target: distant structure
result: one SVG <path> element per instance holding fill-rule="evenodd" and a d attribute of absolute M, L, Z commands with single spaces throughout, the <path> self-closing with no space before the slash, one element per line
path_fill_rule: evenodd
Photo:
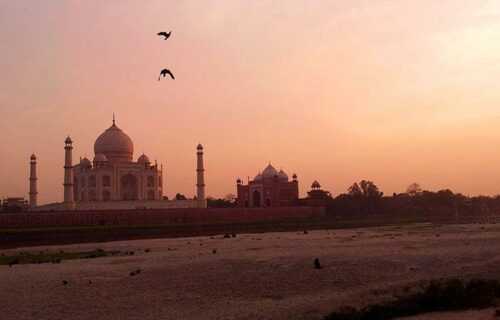
<path fill-rule="evenodd" d="M 36 162 L 36 158 L 35 154 L 32 154 L 30 158 L 30 172 L 29 183 L 30 181 L 29 188 L 29 207 L 34 209 L 37 205 L 37 179 Z"/>
<path fill-rule="evenodd" d="M 85 156 L 74 166 L 72 158 L 73 142 L 69 136 L 65 139 L 64 188 L 64 198 L 63 203 L 57 203 L 37 207 L 36 210 L 94 210 L 152 208 L 162 209 L 167 208 L 206 208 L 203 157 L 203 148 L 200 143 L 197 148 L 197 199 L 187 200 L 163 200 L 163 168 L 151 163 L 150 159 L 144 154 L 138 157 L 137 161 L 133 161 L 133 153 L 134 149 L 132 139 L 117 126 L 113 115 L 112 125 L 97 138 L 94 144 L 94 157 L 92 162 Z M 32 192 L 36 192 L 36 168 L 32 157 L 30 181 L 30 203 Z"/>
<path fill-rule="evenodd" d="M 311 190 L 306 194 L 308 194 L 307 198 L 301 200 L 304 200 L 305 205 L 310 206 L 326 206 L 328 202 L 331 198 L 332 197 L 330 192 L 324 190 L 323 191 L 319 182 L 315 180 L 312 184 L 311 186 Z"/>
<path fill-rule="evenodd" d="M 270 163 L 262 172 L 256 175 L 254 179 L 249 181 L 245 186 L 240 178 L 237 179 L 237 205 L 240 207 L 274 207 L 293 206 L 297 204 L 299 195 L 297 175 L 295 173 L 292 177 L 292 181 L 290 181 L 288 176 L 283 170 L 277 171 Z"/>
<path fill-rule="evenodd" d="M 205 190 L 204 172 L 203 153 L 203 146 L 200 144 L 198 144 L 197 149 L 197 199 L 200 204 L 200 207 L 206 207 Z"/>

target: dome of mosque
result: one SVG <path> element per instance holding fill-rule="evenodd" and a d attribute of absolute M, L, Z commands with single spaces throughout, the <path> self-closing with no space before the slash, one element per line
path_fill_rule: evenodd
<path fill-rule="evenodd" d="M 283 180 L 286 181 L 288 181 L 288 175 L 282 170 L 280 170 L 278 174 L 278 177 Z"/>
<path fill-rule="evenodd" d="M 262 175 L 265 178 L 273 178 L 274 176 L 278 176 L 278 171 L 270 164 L 263 170 Z"/>
<path fill-rule="evenodd" d="M 133 155 L 133 143 L 130 137 L 126 134 L 119 128 L 118 128 L 113 120 L 112 126 L 102 133 L 96 140 L 94 146 L 94 151 L 96 155 L 101 154 L 105 155 L 108 160 L 112 161 L 116 160 L 121 161 L 126 161 L 131 162 Z"/>
<path fill-rule="evenodd" d="M 261 173 L 257 174 L 254 178 L 254 181 L 258 181 L 262 180 L 262 174 Z"/>

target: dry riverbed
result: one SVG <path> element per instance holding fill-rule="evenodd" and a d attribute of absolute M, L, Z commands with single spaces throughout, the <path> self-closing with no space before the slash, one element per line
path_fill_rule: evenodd
<path fill-rule="evenodd" d="M 133 252 L 133 254 L 101 257 L 90 259 L 63 260 L 59 263 L 0 265 L 0 291 L 1 319 L 170 319 L 320 319 L 341 305 L 360 306 L 390 298 L 394 292 L 413 286 L 419 281 L 445 277 L 475 277 L 500 279 L 500 225 L 446 225 L 416 224 L 405 226 L 358 229 L 256 234 L 241 234 L 228 238 L 224 236 L 126 241 L 90 244 L 36 247 L 2 250 L 0 254 L 9 256 L 24 252 L 54 251 L 81 252 L 99 249 L 107 251 Z M 467 319 L 493 319 L 494 309 L 464 313 Z M 416 317 L 411 319 L 457 319 L 458 314 L 433 314 Z M 315 269 L 312 262 L 318 257 L 323 269 Z"/>

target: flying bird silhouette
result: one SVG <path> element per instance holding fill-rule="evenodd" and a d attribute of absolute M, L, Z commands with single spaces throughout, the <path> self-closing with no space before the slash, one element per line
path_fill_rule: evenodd
<path fill-rule="evenodd" d="M 168 32 L 160 32 L 156 34 L 159 36 L 161 36 L 166 37 L 162 40 L 166 40 L 170 37 L 171 33 L 171 30 L 170 32 L 166 33 Z"/>
<path fill-rule="evenodd" d="M 165 77 L 166 77 L 167 74 L 171 76 L 170 77 L 174 80 L 175 80 L 175 78 L 171 71 L 167 69 L 163 69 L 162 71 L 161 69 L 160 75 L 158 79 L 159 82 L 162 76 Z"/>

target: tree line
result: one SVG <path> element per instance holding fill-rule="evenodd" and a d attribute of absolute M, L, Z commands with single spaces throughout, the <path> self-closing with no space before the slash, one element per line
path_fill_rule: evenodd
<path fill-rule="evenodd" d="M 404 193 L 395 193 L 390 196 L 385 196 L 372 181 L 363 180 L 358 183 L 354 183 L 346 192 L 334 197 L 327 198 L 326 201 L 327 212 L 331 214 L 369 215 L 384 214 L 396 214 L 401 215 L 418 214 L 441 215 L 458 215 L 491 214 L 500 212 L 500 196 L 466 196 L 460 193 L 455 193 L 449 189 L 434 191 L 423 190 L 418 183 L 412 183 Z"/>
<path fill-rule="evenodd" d="M 484 215 L 500 213 L 500 196 L 467 196 L 460 193 L 456 193 L 449 189 L 434 191 L 425 190 L 417 183 L 410 184 L 404 192 L 390 195 L 384 195 L 373 181 L 363 180 L 354 183 L 343 193 L 333 196 L 327 191 L 320 191 L 321 202 L 326 208 L 327 213 L 331 215 L 349 216 L 387 214 L 404 215 L 421 215 L 425 214 L 436 215 Z M 207 198 L 208 207 L 226 208 L 236 206 L 236 198 L 233 194 L 229 194 L 223 198 Z M 297 205 L 307 206 L 310 193 L 307 198 L 297 199 Z"/>

